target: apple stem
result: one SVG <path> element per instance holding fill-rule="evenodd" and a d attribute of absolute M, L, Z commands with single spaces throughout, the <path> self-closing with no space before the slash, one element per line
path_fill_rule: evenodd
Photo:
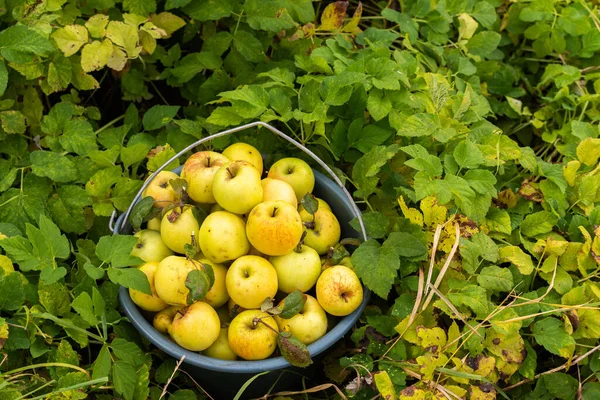
<path fill-rule="evenodd" d="M 211 160 L 209 155 L 207 158 L 207 167 L 210 167 L 211 165 Z"/>
<path fill-rule="evenodd" d="M 226 167 L 226 169 L 228 172 L 231 178 L 234 178 L 234 174 L 232 172 L 229 168 L 230 167 Z"/>
<path fill-rule="evenodd" d="M 274 207 L 272 214 L 272 217 L 275 217 L 276 213 L 278 209 L 278 207 Z"/>
<path fill-rule="evenodd" d="M 307 232 L 305 231 L 303 231 L 302 235 L 298 244 L 294 250 L 296 253 L 300 253 L 302 252 L 302 248 L 304 240 L 307 234 Z"/>
<path fill-rule="evenodd" d="M 253 317 L 253 327 L 255 327 L 259 324 L 257 323 L 261 323 L 265 326 L 274 332 L 278 334 L 280 333 L 280 332 L 272 327 L 268 324 L 263 321 L 262 322 L 262 318 L 255 317 L 254 319 Z"/>
<path fill-rule="evenodd" d="M 308 221 L 310 222 L 305 222 L 303 223 L 306 228 L 309 229 L 314 229 L 315 227 L 315 222 L 313 221 Z"/>

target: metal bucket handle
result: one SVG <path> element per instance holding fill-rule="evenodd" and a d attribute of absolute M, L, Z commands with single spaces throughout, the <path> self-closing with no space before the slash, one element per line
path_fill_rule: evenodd
<path fill-rule="evenodd" d="M 183 149 L 156 170 L 144 183 L 134 198 L 121 221 L 121 225 L 113 226 L 116 218 L 116 211 L 113 211 L 109 223 L 110 230 L 115 233 L 119 232 L 127 220 L 136 202 L 140 199 L 143 192 L 153 179 L 168 165 L 187 152 L 200 145 L 214 139 L 254 127 L 264 127 L 292 144 L 308 155 L 320 165 L 331 177 L 342 190 L 345 196 L 351 204 L 355 215 L 359 223 L 363 239 L 367 241 L 367 236 L 366 231 L 360 210 L 354 202 L 352 196 L 332 169 L 315 154 L 303 145 L 274 127 L 262 121 L 257 121 L 213 134 L 199 140 Z"/>

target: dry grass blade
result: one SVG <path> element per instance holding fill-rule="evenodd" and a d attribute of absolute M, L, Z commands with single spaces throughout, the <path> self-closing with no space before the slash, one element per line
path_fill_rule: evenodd
<path fill-rule="evenodd" d="M 428 271 L 426 284 L 425 289 L 425 294 L 427 295 L 429 291 L 429 287 L 431 282 L 435 260 L 435 256 L 441 235 L 443 227 L 440 223 L 436 228 L 433 240 L 433 244 L 431 252 L 429 269 Z"/>
<path fill-rule="evenodd" d="M 300 391 L 285 391 L 269 394 L 264 396 L 258 399 L 266 399 L 270 397 L 279 396 L 290 396 L 294 395 L 303 394 L 314 393 L 323 391 L 327 389 L 334 388 L 339 396 L 343 399 L 347 400 L 347 398 L 341 390 L 335 384 L 329 383 L 328 384 L 324 384 Z"/>
<path fill-rule="evenodd" d="M 434 287 L 437 289 L 441 283 L 448 268 L 458 248 L 460 241 L 460 228 L 458 223 L 455 223 L 455 228 L 456 238 L 450 253 L 449 253 L 447 258 L 435 282 Z M 427 297 L 421 309 L 422 311 L 426 309 L 431 301 L 434 293 L 432 290 Z"/>
<path fill-rule="evenodd" d="M 459 319 L 474 333 L 478 336 L 482 337 L 477 330 L 469 324 L 468 325 L 465 319 L 464 319 L 462 315 L 450 301 L 435 287 L 431 285 L 430 284 L 431 289 L 450 309 L 456 316 Z"/>
<path fill-rule="evenodd" d="M 179 369 L 185 358 L 184 354 L 179 361 L 177 363 L 172 373 L 167 382 L 163 388 L 162 392 L 158 400 L 163 399 L 167 392 L 167 389 L 173 378 L 178 369 Z"/>
<path fill-rule="evenodd" d="M 183 373 L 205 394 L 210 400 L 214 400 L 214 398 L 207 392 L 203 389 L 203 387 L 196 382 L 189 373 L 184 370 L 179 371 Z"/>

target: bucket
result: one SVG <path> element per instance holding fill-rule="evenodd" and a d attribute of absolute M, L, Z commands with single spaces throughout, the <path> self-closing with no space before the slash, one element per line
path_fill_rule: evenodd
<path fill-rule="evenodd" d="M 339 320 L 337 324 L 322 337 L 307 347 L 314 362 L 310 367 L 304 369 L 293 367 L 281 356 L 257 361 L 247 361 L 243 360 L 229 361 L 212 358 L 184 349 L 154 329 L 152 324 L 130 298 L 128 289 L 121 287 L 119 294 L 120 304 L 125 314 L 141 335 L 161 350 L 178 360 L 185 356 L 181 368 L 187 372 L 210 394 L 216 399 L 232 399 L 243 385 L 253 378 L 252 382 L 245 388 L 243 398 L 258 397 L 266 393 L 289 389 L 301 384 L 303 376 L 310 379 L 314 376 L 320 354 L 331 347 L 345 335 L 355 324 L 365 307 L 370 296 L 369 290 L 365 288 L 362 303 L 353 313 Z M 340 180 L 330 168 L 312 152 L 296 141 L 275 128 L 263 122 L 255 122 L 211 135 L 196 142 L 184 149 L 164 164 L 147 180 L 138 193 L 127 211 L 117 218 L 115 214 L 111 217 L 110 228 L 113 234 L 130 234 L 132 229 L 126 221 L 134 206 L 141 198 L 141 194 L 152 179 L 171 162 L 196 147 L 210 140 L 254 127 L 263 127 L 293 144 L 312 158 L 332 177 L 330 178 L 315 170 L 315 185 L 313 193 L 327 202 L 331 207 L 339 221 L 343 238 L 367 239 L 361 214 L 352 197 Z M 358 219 L 361 232 L 357 232 L 349 224 L 354 218 Z M 180 167 L 172 171 L 176 173 L 182 171 Z"/>

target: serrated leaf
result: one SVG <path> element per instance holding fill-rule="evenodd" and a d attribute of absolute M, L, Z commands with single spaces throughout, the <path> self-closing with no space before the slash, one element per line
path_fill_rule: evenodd
<path fill-rule="evenodd" d="M 53 32 L 52 37 L 57 44 L 58 48 L 62 51 L 66 58 L 78 52 L 81 47 L 88 41 L 88 32 L 85 26 L 77 25 L 68 25 Z"/>
<path fill-rule="evenodd" d="M 108 15 L 100 14 L 96 14 L 91 17 L 86 21 L 85 25 L 91 37 L 99 39 L 105 36 L 106 31 L 105 29 L 108 23 L 109 19 Z"/>
<path fill-rule="evenodd" d="M 287 319 L 291 318 L 301 311 L 304 307 L 306 301 L 306 297 L 299 290 L 295 290 L 295 291 L 287 295 L 284 300 L 284 305 L 279 316 L 282 318 Z"/>
<path fill-rule="evenodd" d="M 147 276 L 140 270 L 136 268 L 117 268 L 109 267 L 107 270 L 108 276 L 111 281 L 122 286 L 136 290 L 149 295 L 152 295 L 149 282 Z"/>
<path fill-rule="evenodd" d="M 139 346 L 132 342 L 122 338 L 115 338 L 110 345 L 110 347 L 116 357 L 123 361 L 127 362 L 136 367 L 140 365 L 144 362 L 144 354 Z"/>
<path fill-rule="evenodd" d="M 235 34 L 233 38 L 233 47 L 248 61 L 258 63 L 264 61 L 266 56 L 265 55 L 263 47 L 260 41 L 252 34 L 246 31 L 238 30 Z"/>
<path fill-rule="evenodd" d="M 563 327 L 563 323 L 558 319 L 551 317 L 547 317 L 536 322 L 533 328 L 533 335 L 537 343 L 543 346 L 549 352 L 566 358 L 570 356 L 574 350 L 569 348 L 575 345 L 575 340 L 567 333 Z"/>
<path fill-rule="evenodd" d="M 109 376 L 112 364 L 112 362 L 109 350 L 108 345 L 104 344 L 98 354 L 93 364 L 92 373 L 92 379 L 96 379 Z"/>
<path fill-rule="evenodd" d="M 139 230 L 145 218 L 151 211 L 154 203 L 154 199 L 150 196 L 146 196 L 134 205 L 130 215 L 130 222 L 135 230 Z"/>
<path fill-rule="evenodd" d="M 58 153 L 51 152 L 47 151 L 37 150 L 29 154 L 32 165 L 32 172 L 38 176 L 47 177 L 57 182 L 69 182 L 75 180 L 77 177 L 77 170 L 74 163 L 68 158 Z"/>
<path fill-rule="evenodd" d="M 469 53 L 476 56 L 485 57 L 491 54 L 498 46 L 500 44 L 501 36 L 499 33 L 491 31 L 483 31 L 474 35 L 469 41 L 466 46 L 468 47 Z"/>
<path fill-rule="evenodd" d="M 319 28 L 320 30 L 329 31 L 334 31 L 342 27 L 344 23 L 346 16 L 346 10 L 348 6 L 348 1 L 337 1 L 327 5 L 323 11 L 321 18 L 321 25 Z"/>
<path fill-rule="evenodd" d="M 152 23 L 158 27 L 158 28 L 162 29 L 170 36 L 176 31 L 185 26 L 186 22 L 181 18 L 171 13 L 167 12 L 163 12 L 152 16 Z"/>
<path fill-rule="evenodd" d="M 49 40 L 36 31 L 24 25 L 17 25 L 11 26 L 1 31 L 0 34 L 0 51 L 6 59 L 10 51 L 22 53 L 31 53 L 43 56 L 47 56 L 56 50 Z"/>
<path fill-rule="evenodd" d="M 500 248 L 499 253 L 500 261 L 509 261 L 513 263 L 523 275 L 529 275 L 534 271 L 534 266 L 530 255 L 527 254 L 521 249 L 517 246 L 507 246 Z"/>
<path fill-rule="evenodd" d="M 233 4 L 232 0 L 199 0 L 186 3 L 190 3 L 183 8 L 183 11 L 188 15 L 194 19 L 201 22 L 213 20 L 216 20 L 230 16 L 233 10 Z M 173 2 L 177 1 L 177 4 L 183 0 L 173 0 Z M 178 7 L 182 7 L 180 4 Z"/>
<path fill-rule="evenodd" d="M 477 277 L 477 281 L 480 286 L 488 290 L 499 292 L 510 292 L 514 285 L 512 275 L 509 269 L 495 266 L 488 266 L 483 268 Z"/>
<path fill-rule="evenodd" d="M 81 55 L 81 64 L 83 71 L 88 72 L 96 71 L 106 66 L 113 52 L 113 45 L 111 41 L 105 38 L 102 42 L 98 40 L 84 46 Z"/>
<path fill-rule="evenodd" d="M 376 176 L 380 169 L 398 152 L 400 146 L 392 145 L 387 147 L 383 146 L 375 146 L 360 158 L 355 164 L 352 170 L 352 178 L 354 182 L 358 187 L 357 196 L 363 197 L 367 197 L 374 192 L 379 179 Z"/>
<path fill-rule="evenodd" d="M 143 125 L 145 130 L 155 130 L 160 128 L 170 123 L 177 114 L 179 110 L 180 106 L 173 106 L 155 105 L 146 112 L 143 117 Z"/>
<path fill-rule="evenodd" d="M 185 285 L 189 292 L 186 299 L 188 306 L 204 298 L 210 289 L 212 285 L 210 281 L 209 277 L 207 273 L 201 269 L 194 269 L 188 273 L 185 281 Z"/>
<path fill-rule="evenodd" d="M 280 334 L 277 339 L 277 345 L 283 357 L 293 366 L 304 368 L 312 364 L 312 361 L 307 346 L 294 336 L 286 337 Z"/>
<path fill-rule="evenodd" d="M 553 213 L 546 211 L 542 211 L 527 215 L 521 224 L 521 233 L 526 236 L 531 237 L 539 235 L 550 232 L 558 221 L 559 218 Z"/>
<path fill-rule="evenodd" d="M 579 143 L 576 149 L 578 159 L 584 164 L 589 166 L 593 166 L 597 163 L 600 156 L 600 139 L 592 138 L 587 138 Z"/>
<path fill-rule="evenodd" d="M 458 144 L 454 150 L 453 154 L 456 161 L 459 167 L 463 168 L 472 169 L 476 168 L 484 162 L 484 158 L 482 153 L 477 146 L 467 139 L 462 141 Z"/>
<path fill-rule="evenodd" d="M 114 385 L 116 392 L 122 395 L 125 400 L 133 400 L 136 382 L 136 371 L 134 367 L 129 363 L 124 361 L 116 361 L 113 366 L 112 376 Z"/>
<path fill-rule="evenodd" d="M 310 193 L 307 193 L 301 200 L 301 204 L 305 211 L 306 210 L 309 214 L 313 215 L 317 212 L 319 203 L 318 202 L 315 196 Z"/>
<path fill-rule="evenodd" d="M 87 292 L 83 292 L 74 299 L 71 305 L 76 312 L 87 322 L 91 325 L 97 325 L 99 322 L 94 313 L 92 298 L 90 296 Z"/>
<path fill-rule="evenodd" d="M 113 44 L 121 47 L 126 52 L 128 57 L 134 58 L 138 56 L 141 49 L 141 47 L 136 47 L 139 39 L 138 31 L 135 27 L 120 21 L 110 21 L 106 29 L 106 37 L 111 40 Z"/>

